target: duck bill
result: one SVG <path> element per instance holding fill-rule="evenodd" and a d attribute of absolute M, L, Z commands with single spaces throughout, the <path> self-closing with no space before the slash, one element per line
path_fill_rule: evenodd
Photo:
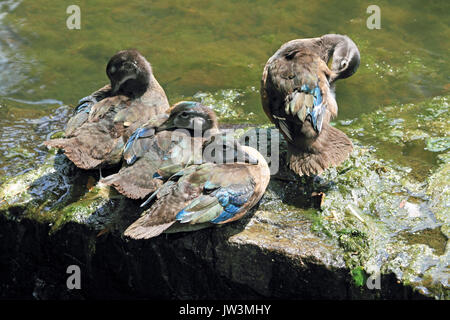
<path fill-rule="evenodd" d="M 116 84 L 112 84 L 111 87 L 112 87 L 111 91 L 112 95 L 117 95 L 118 92 L 120 88 L 120 85 L 122 84 L 118 83 L 114 83 Z"/>
<path fill-rule="evenodd" d="M 175 124 L 173 123 L 173 119 L 171 118 L 169 118 L 162 124 L 156 128 L 157 133 L 158 132 L 175 128 Z"/>
<path fill-rule="evenodd" d="M 136 79 L 136 76 L 132 74 L 129 75 L 124 77 L 119 81 L 111 84 L 112 89 L 111 91 L 113 95 L 119 94 L 118 93 L 122 85 L 129 80 L 134 79 Z"/>

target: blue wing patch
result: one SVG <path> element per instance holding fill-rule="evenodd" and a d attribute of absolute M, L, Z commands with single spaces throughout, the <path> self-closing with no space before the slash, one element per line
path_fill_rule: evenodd
<path fill-rule="evenodd" d="M 303 84 L 300 89 L 301 92 L 309 93 L 310 90 L 309 89 L 308 85 L 304 84 Z"/>
<path fill-rule="evenodd" d="M 304 84 L 300 87 L 300 91 L 309 94 L 313 95 L 313 107 L 309 114 L 313 127 L 319 134 L 322 128 L 323 121 L 323 117 L 326 111 L 326 106 L 327 105 L 323 104 L 323 99 L 318 83 L 314 88 L 310 89 L 308 85 Z"/>
<path fill-rule="evenodd" d="M 134 142 L 142 136 L 146 134 L 150 129 L 151 128 L 138 128 L 130 137 L 125 145 L 124 149 L 124 153 L 128 152 L 129 150 L 132 146 Z M 127 160 L 127 164 L 130 165 L 134 163 L 136 161 L 137 157 L 134 155 L 129 159 Z"/>
<path fill-rule="evenodd" d="M 156 171 L 153 175 L 153 178 L 158 179 L 163 179 L 163 177 L 158 173 Z"/>
<path fill-rule="evenodd" d="M 219 223 L 227 220 L 232 218 L 239 212 L 241 208 L 249 199 L 252 193 L 249 194 L 245 188 L 239 188 L 235 189 L 231 188 L 221 188 L 215 195 L 223 209 L 222 213 L 216 218 L 210 221 L 213 223 Z"/>
<path fill-rule="evenodd" d="M 216 218 L 210 221 L 213 223 L 217 223 L 216 224 L 227 220 L 232 218 L 241 208 L 232 204 L 229 204 L 225 207 L 224 208 L 225 210 Z"/>
<path fill-rule="evenodd" d="M 184 216 L 191 213 L 189 213 L 189 212 L 184 209 L 180 211 L 179 211 L 176 216 L 176 219 L 179 220 L 183 219 Z"/>
<path fill-rule="evenodd" d="M 318 85 L 317 85 L 312 92 L 313 96 L 314 106 L 317 106 L 321 104 L 322 102 L 322 97 L 320 89 Z"/>
<path fill-rule="evenodd" d="M 78 114 L 82 112 L 89 113 L 90 113 L 92 105 L 88 102 L 84 102 L 76 107 L 74 111 L 74 114 Z"/>
<path fill-rule="evenodd" d="M 219 183 L 214 183 L 210 180 L 207 180 L 203 185 L 203 194 L 193 200 L 185 207 L 176 214 L 176 219 L 182 223 L 192 222 L 196 224 L 196 221 L 204 222 L 208 221 L 215 224 L 223 222 L 232 218 L 241 211 L 243 205 L 247 203 L 251 197 L 254 191 L 254 187 L 253 183 L 249 184 L 235 184 L 224 186 Z"/>
<path fill-rule="evenodd" d="M 320 133 L 321 129 L 322 129 L 323 117 L 326 111 L 326 106 L 323 102 L 322 94 L 318 85 L 316 85 L 316 87 L 312 90 L 313 98 L 313 103 L 314 107 L 310 113 L 311 118 L 313 127 L 316 131 Z"/>

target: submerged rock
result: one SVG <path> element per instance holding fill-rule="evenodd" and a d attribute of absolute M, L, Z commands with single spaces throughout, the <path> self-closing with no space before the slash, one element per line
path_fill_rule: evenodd
<path fill-rule="evenodd" d="M 376 128 L 380 133 L 362 144 L 354 138 L 355 149 L 350 158 L 340 166 L 326 171 L 320 179 L 298 178 L 286 169 L 284 141 L 280 146 L 280 171 L 273 176 L 268 189 L 259 206 L 241 220 L 224 226 L 187 233 L 164 235 L 143 242 L 122 237 L 123 230 L 141 214 L 140 202 L 123 198 L 113 190 L 97 184 L 98 173 L 78 170 L 61 154 L 50 155 L 43 166 L 7 181 L 0 188 L 0 264 L 3 271 L 0 287 L 0 297 L 52 298 L 213 298 L 325 298 L 338 299 L 361 298 L 433 298 L 449 299 L 448 271 L 450 258 L 448 240 L 450 230 L 449 195 L 449 162 L 437 161 L 431 172 L 420 179 L 406 162 L 397 161 L 376 149 L 385 142 L 386 131 Z M 372 134 L 368 127 L 373 118 L 381 117 L 390 124 L 385 127 L 387 131 L 406 122 L 399 120 L 402 114 L 383 110 L 384 114 L 369 115 L 360 121 L 352 121 L 345 129 L 352 133 Z M 81 290 L 70 290 L 66 288 L 67 267 L 75 264 L 81 268 L 82 280 Z M 388 141 L 401 150 L 410 137 L 408 129 L 402 128 L 403 139 Z M 445 138 L 445 132 L 424 130 L 419 139 Z M 251 129 L 259 136 L 274 129 Z M 440 146 L 435 152 L 441 155 L 447 150 Z M 238 134 L 249 134 L 249 130 L 239 129 Z M 442 108 L 446 100 L 436 104 L 436 108 Z M 311 197 L 325 192 L 325 198 L 318 197 Z"/>

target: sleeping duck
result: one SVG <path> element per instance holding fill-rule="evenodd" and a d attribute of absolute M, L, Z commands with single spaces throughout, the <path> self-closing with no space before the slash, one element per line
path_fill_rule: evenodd
<path fill-rule="evenodd" d="M 209 108 L 197 102 L 184 101 L 176 104 L 170 109 L 170 115 L 162 124 L 156 119 L 157 124 L 153 119 L 134 132 L 125 145 L 124 154 L 126 165 L 117 173 L 102 179 L 100 183 L 112 186 L 122 194 L 130 198 L 136 199 L 143 198 L 157 189 L 165 180 L 178 171 L 190 164 L 202 162 L 202 147 L 204 139 L 218 130 L 218 123 L 215 113 Z"/>
<path fill-rule="evenodd" d="M 348 36 L 333 34 L 329 34 L 318 38 L 293 40 L 284 44 L 268 61 L 264 68 L 261 86 L 261 95 L 263 108 L 269 118 L 281 132 L 288 143 L 288 157 L 290 168 L 300 176 L 305 175 L 310 176 L 319 174 L 329 167 L 338 165 L 348 157 L 353 147 L 348 137 L 341 131 L 333 127 L 329 123 L 331 119 L 337 116 L 338 107 L 335 99 L 334 88 L 335 81 L 349 77 L 356 72 L 360 62 L 360 56 L 357 46 Z M 331 70 L 327 65 L 332 57 Z"/>
<path fill-rule="evenodd" d="M 63 149 L 66 156 L 78 167 L 84 169 L 100 168 L 120 163 L 124 144 L 135 129 L 156 115 L 164 113 L 170 106 L 164 91 L 159 84 L 152 73 L 152 69 L 148 61 L 137 50 L 123 50 L 114 55 L 107 64 L 106 72 L 111 84 L 100 89 L 89 96 L 81 99 L 66 127 L 64 138 L 51 140 L 44 142 L 47 146 Z"/>
<path fill-rule="evenodd" d="M 203 156 L 207 162 L 199 165 L 192 165 L 180 171 L 174 175 L 155 192 L 149 198 L 143 205 L 156 198 L 152 206 L 137 220 L 126 229 L 124 234 L 135 239 L 147 239 L 157 236 L 163 232 L 169 232 L 191 231 L 215 225 L 222 225 L 239 219 L 258 203 L 265 191 L 270 179 L 270 170 L 264 158 L 257 150 L 250 147 L 241 146 L 238 142 L 230 137 L 219 134 L 211 136 L 204 145 Z"/>

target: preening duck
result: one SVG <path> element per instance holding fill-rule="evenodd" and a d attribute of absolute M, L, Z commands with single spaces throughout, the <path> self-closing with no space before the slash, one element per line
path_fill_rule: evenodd
<path fill-rule="evenodd" d="M 165 93 L 153 75 L 151 65 L 137 50 L 123 50 L 114 55 L 107 64 L 106 72 L 111 84 L 100 89 L 89 96 L 81 99 L 66 127 L 64 138 L 51 140 L 44 142 L 47 146 L 63 149 L 67 157 L 78 167 L 84 169 L 100 168 L 120 163 L 124 144 L 135 129 L 153 117 L 164 112 L 170 107 Z"/>
<path fill-rule="evenodd" d="M 343 132 L 333 127 L 329 123 L 331 119 L 337 116 L 338 107 L 335 99 L 334 84 L 337 80 L 347 78 L 356 72 L 360 62 L 360 56 L 358 48 L 350 38 L 343 35 L 329 34 L 318 38 L 292 40 L 284 44 L 268 61 L 264 68 L 260 91 L 263 108 L 269 118 L 281 132 L 288 142 L 288 156 L 290 168 L 299 175 L 316 175 L 331 166 L 337 165 L 346 159 L 352 150 L 352 143 Z M 331 70 L 327 64 L 332 57 Z"/>

